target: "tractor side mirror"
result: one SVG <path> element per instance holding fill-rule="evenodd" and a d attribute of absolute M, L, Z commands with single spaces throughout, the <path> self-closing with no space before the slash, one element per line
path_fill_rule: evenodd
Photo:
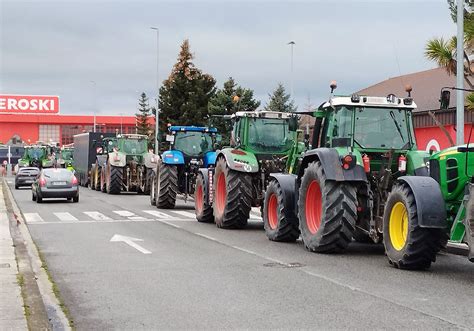
<path fill-rule="evenodd" d="M 442 90 L 441 92 L 440 99 L 440 109 L 442 110 L 446 110 L 449 108 L 450 98 L 450 91 L 446 90 Z"/>
<path fill-rule="evenodd" d="M 297 117 L 290 117 L 289 120 L 289 130 L 292 131 L 297 131 L 298 129 L 298 121 Z"/>
<path fill-rule="evenodd" d="M 174 135 L 166 135 L 166 141 L 171 143 L 172 145 L 174 142 Z"/>

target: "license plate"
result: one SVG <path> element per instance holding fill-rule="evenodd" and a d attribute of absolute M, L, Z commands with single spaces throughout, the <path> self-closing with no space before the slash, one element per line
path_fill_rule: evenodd
<path fill-rule="evenodd" d="M 51 183 L 55 186 L 59 186 L 66 185 L 66 182 L 64 181 L 59 181 Z"/>

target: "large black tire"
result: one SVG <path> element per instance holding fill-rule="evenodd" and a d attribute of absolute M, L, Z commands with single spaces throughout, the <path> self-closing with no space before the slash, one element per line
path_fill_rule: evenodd
<path fill-rule="evenodd" d="M 160 167 L 159 181 L 159 185 L 157 191 L 157 207 L 164 209 L 174 209 L 176 202 L 176 198 L 178 191 L 178 171 L 177 166 L 162 164 Z"/>
<path fill-rule="evenodd" d="M 156 187 L 157 189 L 156 181 L 156 177 L 153 171 L 153 174 L 150 179 L 150 203 L 152 206 L 156 206 Z"/>
<path fill-rule="evenodd" d="M 101 168 L 96 162 L 95 168 L 93 184 L 93 187 L 91 184 L 91 188 L 92 186 L 94 190 L 99 191 L 101 190 Z"/>
<path fill-rule="evenodd" d="M 213 208 L 208 202 L 208 190 L 205 186 L 205 182 L 202 173 L 198 173 L 196 180 L 196 186 L 194 196 L 196 217 L 197 221 L 205 223 L 210 223 L 214 222 Z"/>
<path fill-rule="evenodd" d="M 101 168 L 100 179 L 99 183 L 100 185 L 100 191 L 104 193 L 108 192 L 107 191 L 107 182 L 106 177 L 107 179 L 105 172 L 105 168 Z"/>
<path fill-rule="evenodd" d="M 122 168 L 115 167 L 109 165 L 109 169 L 108 180 L 106 185 L 107 193 L 112 194 L 120 194 L 120 193 L 122 189 L 122 182 L 123 178 L 122 172 Z"/>
<path fill-rule="evenodd" d="M 144 184 L 143 194 L 147 195 L 150 194 L 151 180 L 154 176 L 154 172 L 153 169 L 149 168 L 145 168 L 146 173 L 145 186 Z"/>
<path fill-rule="evenodd" d="M 268 238 L 273 241 L 290 242 L 296 241 L 299 237 L 300 233 L 298 220 L 295 214 L 292 218 L 285 217 L 285 209 L 282 190 L 279 183 L 273 179 L 267 187 L 265 195 L 263 213 L 263 219 L 265 232 Z"/>
<path fill-rule="evenodd" d="M 97 170 L 97 166 L 98 165 L 94 164 L 91 166 L 90 175 L 90 189 L 95 190 L 96 190 L 96 175 L 95 175 Z"/>
<path fill-rule="evenodd" d="M 357 216 L 357 193 L 355 187 L 348 183 L 327 180 L 324 171 L 320 162 L 316 161 L 309 164 L 304 173 L 299 192 L 298 210 L 301 235 L 305 246 L 310 251 L 328 253 L 340 252 L 344 251 L 352 240 Z"/>
<path fill-rule="evenodd" d="M 213 213 L 217 227 L 239 229 L 244 228 L 247 224 L 251 209 L 252 195 L 252 180 L 250 174 L 235 171 L 228 168 L 227 164 L 224 158 L 219 158 L 216 164 L 214 180 L 214 196 Z"/>
<path fill-rule="evenodd" d="M 445 235 L 443 229 L 423 228 L 418 225 L 418 219 L 416 201 L 411 188 L 405 184 L 399 184 L 394 187 L 388 197 L 384 211 L 383 230 L 383 240 L 389 263 L 398 268 L 415 270 L 426 269 L 436 260 L 436 255 L 440 250 L 445 240 Z"/>

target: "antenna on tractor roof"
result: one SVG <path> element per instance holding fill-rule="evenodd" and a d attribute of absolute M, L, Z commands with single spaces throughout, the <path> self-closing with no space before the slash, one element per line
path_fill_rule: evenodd
<path fill-rule="evenodd" d="M 408 97 L 411 97 L 411 94 L 412 90 L 413 90 L 411 85 L 409 84 L 408 83 L 405 87 L 405 91 L 408 93 Z"/>
<path fill-rule="evenodd" d="M 330 94 L 330 98 L 329 102 L 331 106 L 332 107 L 333 107 L 332 102 L 334 90 L 337 88 L 337 83 L 334 79 L 332 82 L 331 80 L 330 87 L 331 91 Z"/>

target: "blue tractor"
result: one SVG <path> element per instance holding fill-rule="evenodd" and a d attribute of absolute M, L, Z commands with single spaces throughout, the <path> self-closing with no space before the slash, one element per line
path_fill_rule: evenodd
<path fill-rule="evenodd" d="M 207 168 L 215 166 L 216 155 L 215 150 L 216 146 L 220 141 L 221 137 L 218 133 L 216 128 L 189 126 L 169 126 L 166 141 L 170 143 L 170 150 L 164 152 L 157 167 L 155 175 L 151 182 L 150 195 L 151 205 L 155 205 L 159 208 L 170 209 L 175 207 L 177 194 L 183 194 L 186 202 L 189 195 L 193 195 L 195 191 L 196 179 L 199 168 Z"/>

